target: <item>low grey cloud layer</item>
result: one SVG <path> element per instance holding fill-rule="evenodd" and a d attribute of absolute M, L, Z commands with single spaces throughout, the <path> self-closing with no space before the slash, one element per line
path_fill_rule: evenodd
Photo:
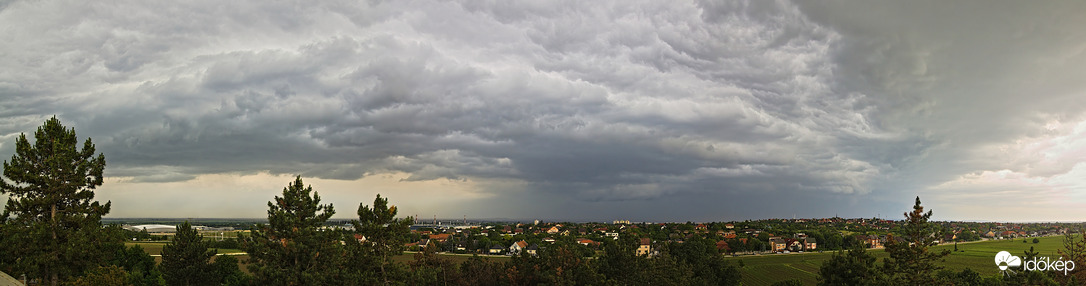
<path fill-rule="evenodd" d="M 1086 181 L 1070 179 L 1086 154 L 1084 127 L 1086 43 L 1081 3 L 910 2 L 906 3 L 745 1 L 565 1 L 521 3 L 502 1 L 375 1 L 158 3 L 141 1 L 101 3 L 15 1 L 0 10 L 0 152 L 12 154 L 14 135 L 30 131 L 54 113 L 83 137 L 93 138 L 110 163 L 106 174 L 149 186 L 190 182 L 205 174 L 293 174 L 324 179 L 353 180 L 388 173 L 405 173 L 404 183 L 443 180 L 475 183 L 470 191 L 484 197 L 461 207 L 494 211 L 493 217 L 709 219 L 842 215 L 867 216 L 899 212 L 917 195 L 930 197 L 954 219 L 986 219 L 985 215 L 964 211 L 1003 202 L 981 200 L 994 188 L 1029 194 L 1018 183 L 1038 181 L 1043 194 L 1068 197 L 1072 207 L 1085 204 Z M 459 215 L 455 207 L 445 207 L 446 215 Z M 961 200 L 973 200 L 974 206 L 959 206 Z"/>

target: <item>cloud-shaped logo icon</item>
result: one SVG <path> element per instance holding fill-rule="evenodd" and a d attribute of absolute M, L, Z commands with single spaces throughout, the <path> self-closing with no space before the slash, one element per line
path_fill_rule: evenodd
<path fill-rule="evenodd" d="M 996 254 L 995 258 L 995 262 L 1001 271 L 1004 271 L 1008 269 L 1008 267 L 1017 267 L 1021 266 L 1021 260 L 1019 257 L 1011 255 L 1008 251 L 1001 251 Z"/>

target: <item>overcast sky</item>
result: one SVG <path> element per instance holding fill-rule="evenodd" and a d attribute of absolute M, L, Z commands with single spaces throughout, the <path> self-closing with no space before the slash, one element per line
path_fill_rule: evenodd
<path fill-rule="evenodd" d="M 710 221 L 793 217 L 876 217 L 900 219 L 918 195 L 940 220 L 1086 221 L 1086 28 L 1086 2 L 1080 1 L 627 1 L 494 1 L 0 1 L 0 158 L 10 160 L 17 134 L 31 132 L 54 114 L 82 138 L 90 137 L 107 159 L 106 180 L 95 199 L 113 201 L 112 217 L 264 217 L 268 202 L 298 175 L 338 210 L 337 217 L 352 218 L 360 202 L 370 204 L 378 192 L 400 207 L 401 215 L 559 220 Z"/>

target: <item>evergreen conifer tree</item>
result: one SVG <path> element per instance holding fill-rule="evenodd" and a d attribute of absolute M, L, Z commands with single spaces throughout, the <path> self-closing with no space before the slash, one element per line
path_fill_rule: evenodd
<path fill-rule="evenodd" d="M 7 257 L 1 263 L 11 263 L 3 268 L 22 273 L 47 285 L 55 285 L 71 277 L 82 275 L 85 271 L 102 265 L 110 251 L 123 247 L 119 237 L 110 234 L 102 228 L 100 219 L 110 211 L 110 203 L 101 204 L 94 200 L 94 189 L 103 184 L 104 155 L 95 153 L 95 146 L 88 137 L 79 149 L 75 130 L 64 127 L 57 118 L 53 117 L 45 122 L 34 134 L 35 143 L 28 142 L 25 134 L 20 134 L 15 143 L 16 152 L 9 161 L 5 161 L 3 173 L 5 179 L 0 179 L 0 192 L 9 195 L 4 212 L 0 217 L 0 221 L 4 224 L 1 244 Z"/>
<path fill-rule="evenodd" d="M 889 235 L 884 247 L 891 257 L 884 259 L 883 268 L 896 285 L 932 285 L 936 283 L 934 273 L 943 268 L 935 263 L 942 262 L 944 257 L 950 254 L 949 250 L 944 250 L 937 252 L 930 252 L 929 248 L 937 244 L 938 225 L 928 222 L 933 213 L 929 210 L 926 214 L 918 196 L 911 212 L 904 213 L 906 220 L 898 233 L 901 240 Z"/>
<path fill-rule="evenodd" d="M 397 209 L 395 205 L 389 207 L 387 198 L 383 198 L 378 194 L 375 199 L 372 208 L 361 202 L 357 212 L 359 219 L 351 222 L 360 236 L 359 239 L 350 239 L 354 241 L 362 240 L 350 247 L 352 255 L 352 261 L 356 263 L 368 263 L 371 267 L 375 264 L 380 278 L 376 280 L 388 285 L 392 276 L 390 268 L 394 267 L 391 257 L 402 253 L 405 236 L 410 232 L 410 224 L 414 220 L 410 217 L 396 220 Z M 368 265 L 360 265 L 362 269 Z"/>
<path fill-rule="evenodd" d="M 216 250 L 209 250 L 209 243 L 203 241 L 203 237 L 187 221 L 177 227 L 177 231 L 172 240 L 162 248 L 162 261 L 160 266 L 168 285 L 203 285 L 216 284 L 217 280 L 210 266 L 210 259 L 216 255 Z"/>
<path fill-rule="evenodd" d="M 321 205 L 319 196 L 309 187 L 305 187 L 300 176 L 283 190 L 282 197 L 276 196 L 274 202 L 268 202 L 268 224 L 254 226 L 251 237 L 245 240 L 244 247 L 249 255 L 249 268 L 253 275 L 254 283 L 260 285 L 334 285 L 341 267 L 343 256 L 339 233 L 321 228 L 325 222 L 335 213 L 332 205 Z"/>

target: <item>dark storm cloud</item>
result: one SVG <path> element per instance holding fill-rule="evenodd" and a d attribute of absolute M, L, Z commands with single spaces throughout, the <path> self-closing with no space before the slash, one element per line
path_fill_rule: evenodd
<path fill-rule="evenodd" d="M 817 210 L 779 203 L 779 198 L 828 196 L 826 208 L 874 209 L 855 202 L 866 194 L 927 188 L 966 173 L 1007 167 L 1007 163 L 987 162 L 968 150 L 1033 134 L 1031 129 L 1055 119 L 1073 121 L 1086 105 L 1063 100 L 1083 84 L 1074 82 L 1080 72 L 1082 34 L 1069 28 L 1078 8 L 1015 3 L 919 3 L 723 1 L 685 2 L 580 1 L 528 3 L 477 1 L 151 3 L 13 2 L 0 10 L 0 35 L 7 44 L 0 48 L 1 151 L 10 155 L 14 133 L 28 132 L 53 113 L 85 137 L 92 137 L 111 162 L 108 173 L 141 182 L 181 182 L 203 174 L 266 172 L 348 180 L 392 171 L 411 174 L 404 180 L 515 181 L 519 189 L 486 184 L 478 191 L 495 195 L 491 200 L 522 205 L 557 196 L 585 204 L 636 204 L 669 200 L 676 217 L 715 215 L 679 212 L 683 204 L 705 199 L 750 201 L 732 206 L 743 211 Z M 1045 169 L 1065 174 L 1073 163 Z M 1023 93 L 1042 95 L 1025 103 Z"/>

